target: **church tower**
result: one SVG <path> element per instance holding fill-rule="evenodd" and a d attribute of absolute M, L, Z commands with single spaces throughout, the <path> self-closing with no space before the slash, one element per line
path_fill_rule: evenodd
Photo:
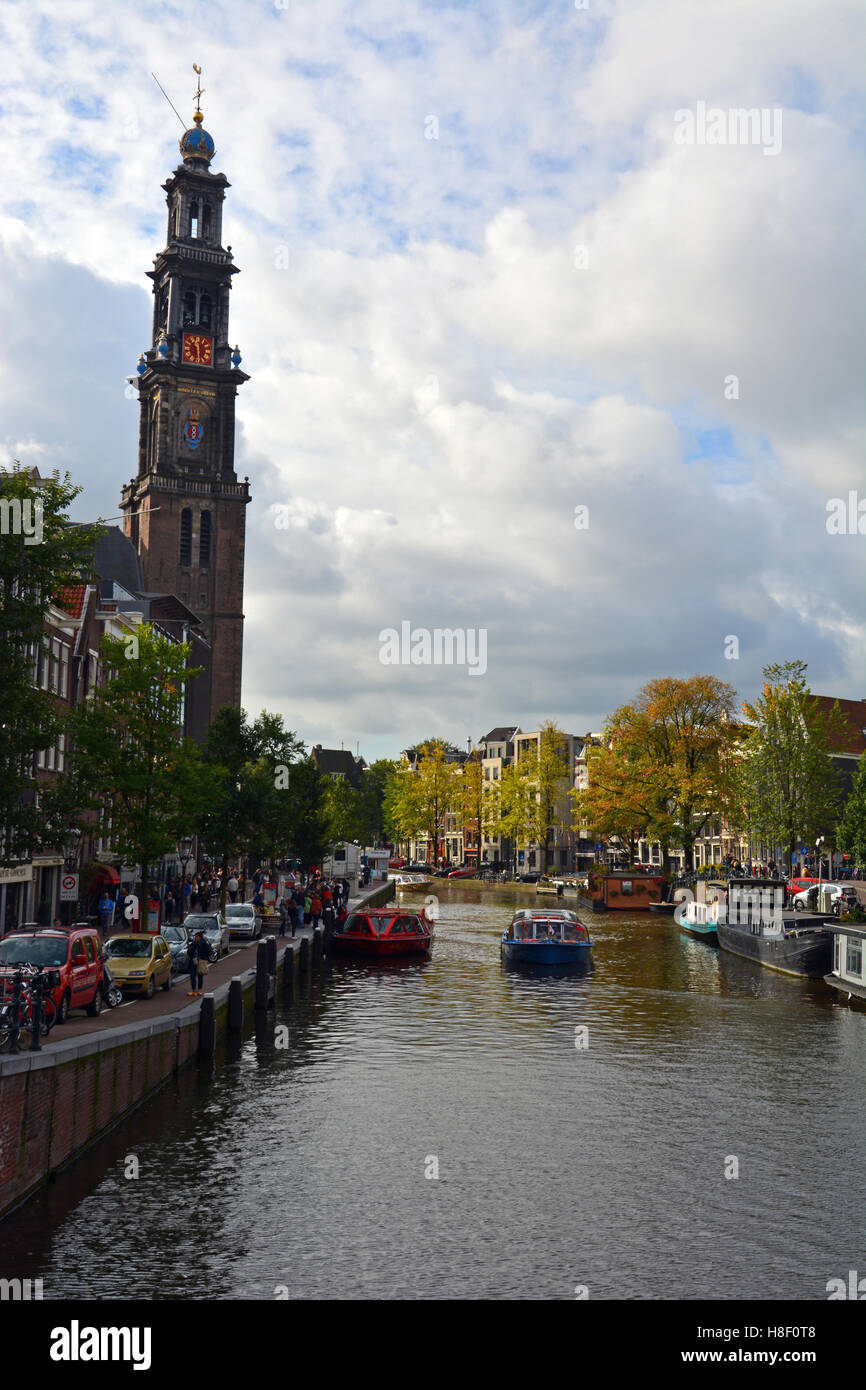
<path fill-rule="evenodd" d="M 200 738 L 221 704 L 241 705 L 245 509 L 250 500 L 248 479 L 239 482 L 234 469 L 236 393 L 249 376 L 240 370 L 241 356 L 229 343 L 229 306 L 232 277 L 238 273 L 229 248 L 222 247 L 222 215 L 227 179 L 209 168 L 215 152 L 214 140 L 203 127 L 200 81 L 192 127 L 180 139 L 182 161 L 164 185 L 168 211 L 166 245 L 154 260 L 152 343 L 137 363 L 140 418 L 137 476 L 122 490 L 123 529 L 138 551 L 146 592 L 175 595 L 196 614 L 210 649 L 204 674 L 197 680 L 195 734 Z"/>

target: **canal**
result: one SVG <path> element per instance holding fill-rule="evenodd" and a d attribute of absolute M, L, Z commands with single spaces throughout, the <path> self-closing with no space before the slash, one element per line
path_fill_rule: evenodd
<path fill-rule="evenodd" d="M 856 1013 L 824 985 L 787 979 L 685 938 L 670 918 L 586 916 L 594 937 L 593 970 L 585 975 L 535 975 L 499 964 L 498 938 L 518 898 L 455 888 L 442 891 L 433 958 L 426 963 L 374 966 L 339 958 L 302 986 L 294 1006 L 275 1015 L 288 1034 L 276 1034 L 274 1017 L 205 1068 L 193 1067 L 0 1228 L 4 1275 L 43 1279 L 45 1298 L 272 1299 L 278 1289 L 294 1299 L 356 1298 L 573 1299 L 584 1288 L 591 1299 L 826 1299 L 826 1281 L 864 1267 L 866 1013 Z"/>

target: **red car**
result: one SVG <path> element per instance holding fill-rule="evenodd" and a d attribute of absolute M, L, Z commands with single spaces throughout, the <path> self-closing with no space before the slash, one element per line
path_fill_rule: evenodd
<path fill-rule="evenodd" d="M 474 878 L 478 876 L 478 871 L 472 867 L 462 867 L 450 871 L 447 876 L 449 879 L 454 878 Z"/>
<path fill-rule="evenodd" d="M 48 995 L 54 1002 L 57 1022 L 64 1023 L 70 1008 L 84 1007 L 91 1016 L 99 1015 L 102 1007 L 104 970 L 101 938 L 97 930 L 86 923 L 68 928 L 55 928 L 13 932 L 0 940 L 0 995 L 11 998 L 13 974 L 23 964 L 38 966 L 52 972 L 57 982 Z"/>

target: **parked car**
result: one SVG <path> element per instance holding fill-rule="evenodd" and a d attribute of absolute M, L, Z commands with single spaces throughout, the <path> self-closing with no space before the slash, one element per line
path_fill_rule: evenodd
<path fill-rule="evenodd" d="M 49 993 L 56 1009 L 56 1022 L 64 1023 L 71 1008 L 85 1007 L 89 1016 L 97 1016 L 101 1011 L 103 1000 L 103 947 L 98 931 L 89 924 L 77 924 L 69 928 L 56 928 L 14 932 L 0 941 L 0 992 L 11 992 L 11 977 L 19 966 L 28 964 L 53 970 L 56 983 Z"/>
<path fill-rule="evenodd" d="M 453 869 L 448 872 L 448 878 L 473 878 L 477 877 L 477 870 L 473 867 L 464 867 Z"/>
<path fill-rule="evenodd" d="M 226 906 L 225 918 L 228 925 L 230 938 L 236 936 L 244 936 L 254 939 L 261 934 L 261 917 L 257 915 L 252 903 L 231 903 Z"/>
<path fill-rule="evenodd" d="M 110 938 L 105 944 L 105 955 L 115 982 L 124 992 L 136 992 L 152 999 L 157 987 L 167 991 L 172 987 L 172 956 L 167 939 L 160 934 L 140 933 L 120 933 Z"/>
<path fill-rule="evenodd" d="M 163 928 L 162 933 L 169 945 L 172 957 L 173 971 L 180 972 L 188 969 L 189 961 L 188 957 L 189 933 L 184 926 L 168 925 Z"/>
<path fill-rule="evenodd" d="M 537 883 L 542 875 L 538 872 L 532 871 L 519 874 L 518 877 L 518 881 L 528 883 Z"/>
<path fill-rule="evenodd" d="M 795 893 L 793 900 L 793 908 L 798 911 L 817 911 L 818 882 L 816 881 L 802 891 Z M 829 891 L 831 898 L 831 907 L 835 905 L 836 899 L 841 897 L 845 890 L 843 885 L 824 881 L 821 885 L 821 895 Z"/>
<path fill-rule="evenodd" d="M 186 916 L 183 925 L 192 937 L 198 930 L 203 932 L 211 947 L 215 958 L 228 954 L 230 947 L 230 934 L 228 925 L 225 918 L 218 913 L 191 913 Z"/>

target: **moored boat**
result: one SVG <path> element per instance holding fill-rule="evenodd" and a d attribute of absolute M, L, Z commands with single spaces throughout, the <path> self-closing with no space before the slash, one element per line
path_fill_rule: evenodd
<path fill-rule="evenodd" d="M 562 893 L 564 885 L 561 880 L 553 880 L 545 878 L 541 878 L 536 882 L 535 889 L 536 894 L 557 896 Z"/>
<path fill-rule="evenodd" d="M 677 904 L 673 902 L 651 902 L 649 905 L 649 911 L 657 915 L 672 915 L 675 913 Z"/>
<path fill-rule="evenodd" d="M 719 910 L 717 903 L 708 904 L 699 902 L 690 902 L 675 915 L 681 931 L 712 946 L 719 946 L 717 931 Z"/>
<path fill-rule="evenodd" d="M 341 929 L 335 930 L 331 940 L 331 949 L 339 952 L 388 957 L 403 954 L 430 954 L 433 942 L 433 925 L 423 908 L 414 913 L 392 906 L 384 908 L 365 908 L 350 914 Z"/>
<path fill-rule="evenodd" d="M 718 903 L 717 943 L 724 949 L 781 973 L 810 978 L 825 977 L 830 969 L 832 953 L 832 931 L 824 917 L 784 912 L 786 885 L 784 879 L 766 878 L 728 879 L 726 903 Z"/>
<path fill-rule="evenodd" d="M 828 927 L 834 942 L 832 970 L 824 976 L 825 981 L 834 988 L 847 995 L 849 1002 L 856 1000 L 866 1003 L 866 969 L 863 964 L 866 959 L 866 929 L 862 923 L 855 924 L 842 922 Z"/>
<path fill-rule="evenodd" d="M 501 937 L 501 954 L 507 961 L 537 964 L 578 964 L 588 961 L 593 944 L 587 928 L 574 913 L 563 909 L 539 909 L 534 910 L 524 909 L 516 912 L 508 929 Z"/>

